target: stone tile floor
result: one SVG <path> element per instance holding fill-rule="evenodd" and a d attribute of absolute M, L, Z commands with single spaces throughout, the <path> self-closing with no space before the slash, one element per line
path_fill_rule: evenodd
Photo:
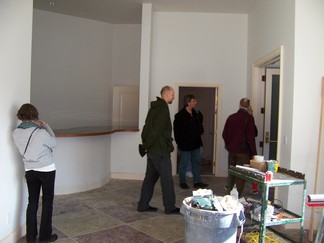
<path fill-rule="evenodd" d="M 112 179 L 105 185 L 94 190 L 72 194 L 55 196 L 54 202 L 53 221 L 53 233 L 57 233 L 59 238 L 57 242 L 64 243 L 102 243 L 106 242 L 126 243 L 130 242 L 153 243 L 163 242 L 168 243 L 181 243 L 185 242 L 185 223 L 183 215 L 166 215 L 164 212 L 161 195 L 161 190 L 159 182 L 156 184 L 154 194 L 150 205 L 158 207 L 158 212 L 149 212 L 139 213 L 136 209 L 141 187 L 142 181 Z M 221 178 L 213 176 L 202 176 L 202 181 L 209 184 L 215 195 L 221 196 L 225 195 L 226 178 Z M 178 178 L 176 175 L 174 180 L 176 195 L 177 206 L 181 207 L 183 199 L 192 195 L 193 185 L 192 178 L 188 178 L 187 183 L 191 188 L 188 190 L 184 190 L 179 187 Z M 251 187 L 247 184 L 245 194 L 250 197 L 257 197 L 257 195 L 249 195 L 248 192 Z M 18 243 L 26 242 L 25 236 L 18 241 Z M 292 235 L 296 235 L 296 232 L 291 232 Z"/>

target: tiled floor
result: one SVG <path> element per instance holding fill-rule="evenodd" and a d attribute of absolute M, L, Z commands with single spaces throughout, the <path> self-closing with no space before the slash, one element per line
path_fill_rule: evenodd
<path fill-rule="evenodd" d="M 73 194 L 56 196 L 54 201 L 53 224 L 53 231 L 59 235 L 58 243 L 70 243 L 74 242 L 85 243 L 99 243 L 114 242 L 118 243 L 139 242 L 147 242 L 151 243 L 160 242 L 177 243 L 184 242 L 185 232 L 185 224 L 183 215 L 166 215 L 163 208 L 161 196 L 161 190 L 159 182 L 156 185 L 154 195 L 150 205 L 158 207 L 158 212 L 150 212 L 140 213 L 136 211 L 137 203 L 140 193 L 142 181 L 112 179 L 109 183 L 95 190 Z M 225 192 L 224 187 L 226 183 L 226 178 L 219 178 L 212 176 L 202 176 L 203 182 L 208 183 L 215 194 L 219 196 L 223 196 Z M 182 190 L 178 184 L 178 177 L 174 176 L 174 181 L 176 194 L 177 206 L 180 207 L 184 198 L 191 196 L 193 188 L 190 190 Z M 192 180 L 190 177 L 187 181 L 189 186 L 192 186 Z M 17 242 L 20 243 L 25 242 L 25 236 Z"/>

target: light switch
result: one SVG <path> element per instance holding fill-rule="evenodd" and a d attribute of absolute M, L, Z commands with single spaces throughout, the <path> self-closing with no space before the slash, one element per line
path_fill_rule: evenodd
<path fill-rule="evenodd" d="M 284 136 L 284 145 L 287 145 L 288 143 L 288 137 L 286 136 Z"/>

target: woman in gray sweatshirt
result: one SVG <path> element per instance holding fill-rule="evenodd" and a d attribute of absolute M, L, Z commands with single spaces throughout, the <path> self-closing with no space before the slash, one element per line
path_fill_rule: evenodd
<path fill-rule="evenodd" d="M 40 192 L 42 189 L 42 210 L 39 234 L 39 242 L 51 242 L 56 241 L 58 237 L 56 234 L 52 234 L 52 217 L 54 193 L 55 176 L 56 170 L 53 158 L 53 149 L 56 145 L 56 141 L 54 133 L 48 124 L 38 118 L 38 110 L 31 104 L 24 104 L 19 108 L 17 115 L 18 119 L 22 121 L 13 132 L 13 140 L 21 155 L 24 163 L 25 172 L 25 176 L 27 184 L 29 197 L 28 198 L 28 204 L 26 216 L 26 228 L 27 232 L 26 237 L 27 242 L 36 242 L 36 238 L 38 233 L 37 228 L 37 214 Z"/>

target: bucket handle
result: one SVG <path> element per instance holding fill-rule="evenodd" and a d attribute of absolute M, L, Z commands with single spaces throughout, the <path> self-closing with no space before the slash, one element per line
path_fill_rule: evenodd
<path fill-rule="evenodd" d="M 235 215 L 237 215 L 236 222 L 238 227 L 239 226 L 240 226 L 244 224 L 246 219 L 244 214 L 242 209 L 241 211 L 240 209 L 240 213 Z"/>

